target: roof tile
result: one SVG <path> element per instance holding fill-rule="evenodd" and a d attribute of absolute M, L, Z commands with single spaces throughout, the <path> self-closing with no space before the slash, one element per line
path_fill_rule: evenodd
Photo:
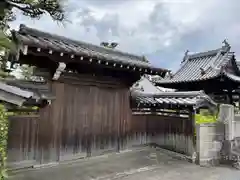
<path fill-rule="evenodd" d="M 20 25 L 20 29 L 18 32 L 14 32 L 15 37 L 24 44 L 48 49 L 55 51 L 66 53 L 71 53 L 75 55 L 83 56 L 87 56 L 108 61 L 119 62 L 124 63 L 122 64 L 137 66 L 143 68 L 150 68 L 155 69 L 162 70 L 162 72 L 167 72 L 167 70 L 160 68 L 156 68 L 151 65 L 148 61 L 146 61 L 144 57 L 123 52 L 113 49 L 103 47 L 87 43 L 80 41 L 76 41 L 65 37 L 52 34 L 41 31 L 31 28 L 27 27 L 24 25 Z"/>
<path fill-rule="evenodd" d="M 185 56 L 186 61 L 182 63 L 182 64 L 179 70 L 171 77 L 166 77 L 163 79 L 155 81 L 158 85 L 165 84 L 174 83 L 189 82 L 205 80 L 209 79 L 214 78 L 220 75 L 221 71 L 221 68 L 225 66 L 226 64 L 230 62 L 230 61 L 234 55 L 234 53 L 230 51 L 230 45 L 226 45 L 221 48 L 214 50 L 209 51 L 200 53 L 196 53 L 191 55 L 187 55 L 187 59 Z"/>
<path fill-rule="evenodd" d="M 132 100 L 136 102 L 136 104 L 143 104 L 146 108 L 152 106 L 163 106 L 167 104 L 167 105 L 186 106 L 191 106 L 197 108 L 204 106 L 204 105 L 214 107 L 216 106 L 216 103 L 207 95 L 202 91 L 198 91 L 176 92 L 164 92 L 156 94 L 149 94 L 137 92 L 135 91 L 136 92 L 132 92 Z"/>

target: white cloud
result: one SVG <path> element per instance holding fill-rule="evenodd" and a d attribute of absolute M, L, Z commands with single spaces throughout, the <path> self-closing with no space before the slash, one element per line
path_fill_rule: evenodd
<path fill-rule="evenodd" d="M 133 53 L 142 54 L 146 54 L 155 65 L 175 69 L 180 62 L 185 50 L 196 51 L 206 50 L 210 48 L 217 48 L 221 45 L 221 41 L 225 38 L 227 38 L 235 51 L 239 52 L 240 43 L 238 39 L 240 38 L 240 13 L 239 15 L 240 4 L 238 0 L 221 1 L 217 0 L 182 0 L 178 1 L 174 0 L 165 1 L 161 0 L 92 0 L 84 0 L 80 1 L 74 0 L 69 0 L 67 8 L 67 15 L 71 23 L 67 23 L 65 27 L 51 21 L 49 17 L 45 16 L 39 20 L 34 21 L 19 15 L 17 21 L 11 24 L 14 29 L 21 23 L 46 31 L 66 36 L 72 38 L 96 44 L 98 44 L 102 41 L 117 41 L 119 44 L 119 49 Z"/>

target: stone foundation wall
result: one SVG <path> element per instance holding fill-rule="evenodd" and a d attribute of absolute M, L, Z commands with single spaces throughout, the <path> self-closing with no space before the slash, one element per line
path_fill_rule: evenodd
<path fill-rule="evenodd" d="M 215 165 L 219 164 L 221 157 L 220 152 L 222 147 L 222 143 L 224 139 L 224 124 L 220 123 L 215 123 L 211 124 L 200 124 L 196 126 L 197 143 L 196 146 L 198 158 L 197 159 L 199 164 L 203 166 Z"/>

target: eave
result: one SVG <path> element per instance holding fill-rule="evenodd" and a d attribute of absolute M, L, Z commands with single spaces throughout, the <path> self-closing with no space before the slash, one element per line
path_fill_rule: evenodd
<path fill-rule="evenodd" d="M 11 86 L 4 83 L 0 82 L 0 100 L 7 103 L 13 104 L 18 106 L 22 106 L 24 102 L 25 102 L 32 97 L 33 97 L 33 92 L 26 91 L 21 89 L 17 87 Z"/>
<path fill-rule="evenodd" d="M 137 92 L 132 91 L 131 95 L 132 99 L 132 108 L 139 109 L 146 109 L 146 108 L 158 110 L 156 109 L 196 109 L 204 107 L 211 108 L 216 108 L 217 104 L 208 96 L 202 91 L 182 92 L 164 92 L 156 94 L 149 94 Z"/>
<path fill-rule="evenodd" d="M 223 71 L 229 72 L 233 74 L 237 74 L 238 72 L 237 68 L 236 68 L 234 52 L 230 51 L 231 46 L 224 40 L 224 45 L 220 48 L 214 50 L 203 52 L 191 54 L 189 55 L 187 50 L 183 59 L 181 66 L 175 74 L 165 78 L 161 80 L 154 81 L 156 85 L 165 87 L 174 88 L 180 89 L 175 86 L 183 84 L 198 84 L 215 79 L 222 75 Z"/>
<path fill-rule="evenodd" d="M 22 55 L 26 56 L 29 54 L 36 56 L 50 57 L 53 60 L 58 60 L 55 62 L 60 63 L 66 63 L 64 64 L 73 63 L 80 63 L 84 64 L 85 63 L 94 64 L 107 68 L 111 68 L 115 69 L 128 71 L 135 72 L 141 74 L 160 75 L 158 76 L 164 77 L 169 70 L 161 68 L 159 68 L 149 65 L 142 65 L 124 62 L 118 63 L 120 62 L 108 61 L 106 60 L 93 57 L 92 58 L 87 56 L 81 55 L 70 54 L 70 53 L 57 52 L 50 49 L 45 49 L 31 45 L 31 46 L 24 44 L 24 49 L 29 48 L 27 49 L 29 50 L 24 53 L 22 51 Z"/>
<path fill-rule="evenodd" d="M 34 87 L 34 82 L 29 82 L 27 84 L 25 80 L 21 86 L 21 80 L 3 80 L 0 84 L 0 100 L 6 103 L 8 103 L 19 106 L 42 106 L 44 103 L 45 105 L 49 103 L 49 101 L 53 100 L 55 98 L 52 96 L 48 96 L 49 93 L 44 90 L 37 90 L 36 85 Z M 39 88 L 41 87 L 43 86 L 39 86 Z"/>
<path fill-rule="evenodd" d="M 219 74 L 219 75 L 205 80 L 193 81 L 186 81 L 170 83 L 163 83 L 155 82 L 156 86 L 159 86 L 167 88 L 174 88 L 180 90 L 185 90 L 189 91 L 195 90 L 193 91 L 199 90 L 203 90 L 208 93 L 209 92 L 216 91 L 220 91 L 224 89 L 237 89 L 240 83 L 240 76 L 239 76 L 229 73 L 223 71 L 223 72 Z"/>
<path fill-rule="evenodd" d="M 136 72 L 140 74 L 144 74 L 159 75 L 163 78 L 168 70 L 161 68 L 153 67 L 149 62 L 145 61 L 141 56 L 133 55 L 115 50 L 110 50 L 99 46 L 88 44 L 83 42 L 70 40 L 64 37 L 53 35 L 33 29 L 27 27 L 21 24 L 19 32 L 13 31 L 12 33 L 15 41 L 20 48 L 20 54 L 27 56 L 28 54 L 32 54 L 35 56 L 43 56 L 48 57 L 52 60 L 54 60 L 58 63 L 82 63 L 80 64 L 88 63 L 93 64 L 104 67 L 121 70 Z"/>

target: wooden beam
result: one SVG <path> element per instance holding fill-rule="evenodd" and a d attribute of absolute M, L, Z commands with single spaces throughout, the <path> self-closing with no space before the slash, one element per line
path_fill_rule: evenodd
<path fill-rule="evenodd" d="M 163 113 L 178 114 L 190 115 L 189 114 L 191 111 L 188 109 L 181 109 L 183 110 L 179 109 L 158 109 L 150 108 L 152 109 L 148 108 L 150 109 L 136 108 L 132 108 L 132 111 L 135 112 L 148 112 Z"/>
<path fill-rule="evenodd" d="M 12 112 L 27 113 L 38 113 L 39 112 L 38 108 L 37 110 L 29 108 L 11 108 L 7 109 L 9 111 L 7 112 Z"/>
<path fill-rule="evenodd" d="M 27 55 L 28 53 L 28 46 L 26 45 L 24 45 L 22 51 L 24 55 Z"/>
<path fill-rule="evenodd" d="M 167 103 L 163 104 L 159 103 L 154 104 L 148 103 L 144 103 L 136 104 L 136 102 L 133 102 L 133 107 L 142 108 L 148 108 L 163 109 L 170 109 L 175 110 L 173 109 L 185 110 L 189 110 L 189 108 L 192 108 L 192 105 L 176 104 L 165 104 Z"/>
<path fill-rule="evenodd" d="M 62 82 L 77 85 L 95 86 L 113 88 L 124 88 L 128 87 L 120 80 L 116 78 L 108 77 L 95 76 L 91 75 L 74 73 L 70 73 L 64 72 L 60 78 L 59 77 L 59 82 Z"/>
<path fill-rule="evenodd" d="M 98 64 L 107 68 L 122 69 L 129 71 L 136 71 L 140 74 L 148 73 L 154 75 L 159 75 L 162 77 L 166 74 L 165 70 L 159 70 L 159 68 L 154 68 L 142 65 L 133 65 L 128 63 L 120 62 L 109 61 L 105 59 L 102 59 L 92 58 L 85 54 L 84 54 L 77 56 L 73 54 L 69 54 L 65 52 L 58 53 L 49 49 L 44 49 L 32 47 L 29 47 L 28 50 L 28 54 L 31 54 L 35 56 L 44 56 L 49 58 L 54 61 L 59 62 L 59 61 L 64 62 L 73 62 L 80 63 L 78 62 L 91 63 Z"/>
<path fill-rule="evenodd" d="M 52 80 L 58 80 L 61 74 L 65 69 L 66 68 L 66 64 L 62 62 L 59 62 L 58 69 L 57 67 L 56 71 L 53 76 Z"/>
<path fill-rule="evenodd" d="M 43 77 L 47 79 L 51 77 L 51 71 L 50 73 L 49 69 L 45 68 L 35 68 L 33 72 L 33 74 L 34 76 Z"/>

